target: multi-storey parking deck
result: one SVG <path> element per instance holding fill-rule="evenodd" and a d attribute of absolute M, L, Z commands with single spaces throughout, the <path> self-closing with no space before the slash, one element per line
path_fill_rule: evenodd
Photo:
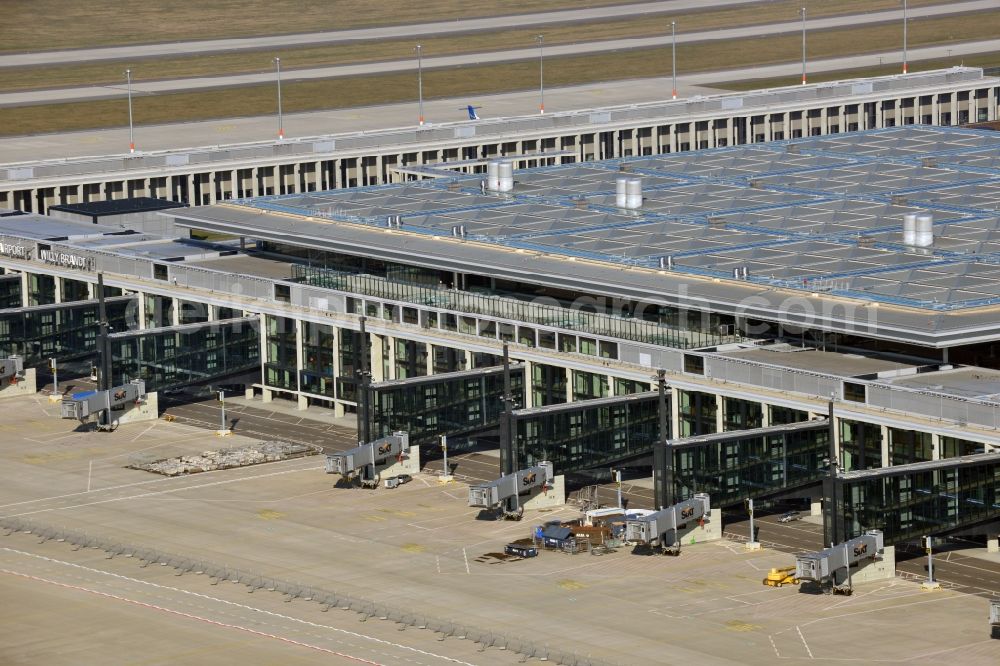
<path fill-rule="evenodd" d="M 0 206 L 45 213 L 49 206 L 146 196 L 204 205 L 232 199 L 384 184 L 419 176 L 413 169 L 433 164 L 465 171 L 481 171 L 487 158 L 513 156 L 519 168 L 732 146 L 913 124 L 950 126 L 997 119 L 1000 78 L 984 76 L 982 69 L 958 67 L 944 70 L 685 99 L 518 117 L 299 138 L 293 140 L 188 148 L 116 156 L 50 159 L 0 165 Z"/>

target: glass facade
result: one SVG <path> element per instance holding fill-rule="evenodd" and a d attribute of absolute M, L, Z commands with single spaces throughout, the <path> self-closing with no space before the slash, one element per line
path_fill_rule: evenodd
<path fill-rule="evenodd" d="M 587 400 L 607 397 L 609 392 L 609 383 L 606 375 L 581 371 L 572 370 L 573 394 L 573 401 Z"/>
<path fill-rule="evenodd" d="M 723 397 L 723 430 L 728 431 L 754 429 L 762 427 L 763 423 L 763 407 L 761 403 L 728 397 Z"/>
<path fill-rule="evenodd" d="M 65 278 L 60 278 L 62 282 L 61 287 L 62 291 L 61 298 L 63 302 L 88 300 L 90 298 L 87 283 L 82 281 Z"/>
<path fill-rule="evenodd" d="M 55 277 L 50 275 L 31 273 L 28 276 L 28 306 L 48 305 L 55 303 Z"/>
<path fill-rule="evenodd" d="M 658 454 L 654 462 L 654 482 L 657 501 L 660 506 L 668 506 L 701 492 L 709 493 L 713 508 L 741 504 L 745 499 L 760 497 L 785 489 L 816 483 L 828 473 L 829 445 L 829 429 L 826 419 L 804 423 L 670 441 L 666 452 Z"/>
<path fill-rule="evenodd" d="M 808 412 L 786 407 L 772 405 L 768 407 L 769 411 L 769 424 L 772 426 L 803 422 L 808 420 Z"/>
<path fill-rule="evenodd" d="M 717 432 L 717 405 L 716 396 L 712 394 L 693 391 L 678 390 L 679 431 L 676 437 L 690 437 L 713 433 Z"/>
<path fill-rule="evenodd" d="M 112 377 L 116 384 L 136 379 L 145 379 L 147 391 L 156 391 L 210 380 L 232 374 L 259 368 L 260 343 L 257 317 L 121 333 L 110 336 L 112 351 Z"/>
<path fill-rule="evenodd" d="M 889 428 L 889 448 L 890 458 L 892 466 L 932 460 L 932 435 L 928 432 L 922 432 L 892 428 Z"/>
<path fill-rule="evenodd" d="M 207 322 L 209 318 L 208 313 L 208 304 L 177 300 L 177 307 L 179 308 L 178 315 L 178 324 L 202 323 Z"/>
<path fill-rule="evenodd" d="M 606 465 L 623 460 L 651 454 L 659 433 L 658 394 L 653 391 L 624 397 L 601 399 L 570 403 L 553 407 L 533 408 L 515 412 L 513 429 L 519 467 L 532 465 L 543 460 L 553 461 L 557 475 Z"/>
<path fill-rule="evenodd" d="M 881 440 L 882 436 L 880 426 L 876 424 L 840 419 L 840 465 L 842 471 L 848 471 L 878 468 L 882 466 Z"/>
<path fill-rule="evenodd" d="M 60 360 L 85 357 L 95 353 L 98 330 L 98 302 L 94 300 L 0 311 L 0 356 L 17 355 L 24 357 L 26 366 L 38 365 L 53 357 Z M 119 297 L 106 300 L 106 309 L 111 331 L 126 331 L 126 313 L 134 299 L 130 297 Z"/>
<path fill-rule="evenodd" d="M 836 480 L 826 480 L 824 492 L 827 497 L 832 497 L 834 510 L 827 519 L 826 542 L 835 537 L 839 541 L 856 536 L 868 529 L 882 529 L 886 545 L 1000 518 L 1000 458 L 992 455 L 971 456 L 839 475 Z"/>
<path fill-rule="evenodd" d="M 173 325 L 173 299 L 168 297 L 153 295 L 145 295 L 144 300 L 145 309 L 144 318 L 144 328 L 150 329 L 167 327 Z"/>
<path fill-rule="evenodd" d="M 398 431 L 408 432 L 411 445 L 427 445 L 420 455 L 434 455 L 440 452 L 439 441 L 441 435 L 449 436 L 449 450 L 453 447 L 460 449 L 468 436 L 498 429 L 503 406 L 503 368 L 493 369 L 466 371 L 372 384 L 372 437 L 376 438 Z M 523 406 L 524 381 L 524 366 L 516 365 L 511 367 L 511 386 L 515 409 Z"/>
<path fill-rule="evenodd" d="M 21 307 L 22 303 L 21 278 L 20 274 L 9 274 L 5 275 L 0 275 L 0 309 L 16 308 Z"/>
<path fill-rule="evenodd" d="M 326 325 L 306 321 L 302 322 L 303 347 L 303 367 L 299 370 L 300 391 L 331 398 L 335 398 L 334 365 L 334 356 L 336 352 L 336 341 L 334 335 L 334 327 Z"/>
<path fill-rule="evenodd" d="M 563 403 L 567 402 L 567 374 L 564 368 L 540 364 L 531 364 L 531 379 L 532 405 L 537 407 Z"/>
<path fill-rule="evenodd" d="M 298 390 L 297 376 L 298 372 L 295 323 L 294 319 L 267 315 L 266 320 L 266 356 L 264 366 L 264 384 L 268 386 L 290 390 Z"/>
<path fill-rule="evenodd" d="M 445 347 L 437 345 L 432 345 L 432 352 L 433 356 L 432 363 L 433 374 L 439 374 L 460 371 L 466 369 L 467 355 L 469 353 L 464 350 Z"/>
<path fill-rule="evenodd" d="M 644 382 L 618 378 L 614 378 L 613 383 L 613 395 L 618 396 L 628 395 L 650 391 L 651 387 L 648 382 Z"/>
<path fill-rule="evenodd" d="M 421 341 L 406 340 L 396 338 L 395 343 L 395 354 L 394 358 L 395 368 L 395 378 L 404 379 L 414 377 L 427 376 L 428 358 L 427 344 Z"/>
<path fill-rule="evenodd" d="M 939 442 L 941 458 L 950 458 L 977 454 L 985 452 L 985 446 L 981 443 L 951 437 L 941 436 Z"/>

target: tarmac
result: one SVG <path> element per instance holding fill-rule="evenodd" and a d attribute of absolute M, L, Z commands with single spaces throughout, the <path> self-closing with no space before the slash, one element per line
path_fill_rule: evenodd
<path fill-rule="evenodd" d="M 855 662 L 947 660 L 965 665 L 996 664 L 1000 642 L 990 641 L 986 600 L 952 590 L 922 592 L 916 582 L 896 579 L 858 586 L 853 597 L 833 597 L 765 587 L 760 582 L 770 567 L 790 564 L 791 555 L 771 550 L 748 552 L 732 541 L 687 545 L 679 558 L 639 556 L 622 549 L 600 557 L 543 552 L 536 558 L 514 561 L 492 557 L 509 541 L 528 536 L 533 525 L 549 519 L 578 517 L 574 506 L 526 516 L 523 522 L 482 521 L 466 503 L 467 487 L 422 474 L 397 490 L 337 488 L 315 457 L 171 478 L 123 468 L 130 457 L 152 451 L 182 454 L 214 447 L 218 440 L 209 432 L 175 420 L 123 425 L 113 433 L 93 433 L 57 416 L 57 407 L 41 396 L 4 400 L 0 430 L 0 518 L 30 520 L 36 526 L 66 527 L 98 540 L 116 541 L 357 597 L 424 617 L 448 620 L 604 663 L 795 664 L 826 660 Z M 137 560 L 39 538 L 43 530 L 0 537 L 0 663 L 232 663 L 236 658 L 261 663 L 508 664 L 520 661 L 521 655 L 421 629 L 374 617 L 363 623 L 354 611 L 324 610 L 314 601 L 286 601 L 279 593 L 216 581 L 167 566 L 141 566 Z M 245 437 L 238 434 L 225 440 L 230 447 Z"/>

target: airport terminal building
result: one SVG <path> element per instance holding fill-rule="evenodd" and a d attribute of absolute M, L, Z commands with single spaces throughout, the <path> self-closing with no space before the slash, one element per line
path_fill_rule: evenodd
<path fill-rule="evenodd" d="M 808 131 L 798 138 L 659 154 L 641 147 L 598 161 L 556 159 L 518 170 L 523 161 L 481 160 L 484 170 L 468 173 L 431 165 L 415 168 L 404 182 L 337 190 L 325 179 L 294 193 L 231 197 L 222 203 L 160 210 L 170 229 L 196 230 L 206 241 L 152 233 L 105 209 L 97 221 L 24 214 L 0 216 L 0 355 L 19 354 L 37 366 L 50 356 L 70 357 L 93 348 L 97 275 L 107 287 L 115 382 L 142 377 L 152 391 L 246 372 L 263 400 L 291 399 L 301 408 L 357 412 L 362 371 L 371 372 L 375 417 L 394 412 L 416 436 L 463 436 L 463 422 L 496 418 L 502 390 L 495 370 L 508 344 L 517 406 L 512 425 L 522 463 L 550 458 L 562 474 L 649 457 L 656 440 L 660 385 L 668 406 L 667 435 L 675 444 L 668 474 L 681 493 L 706 489 L 698 476 L 709 464 L 740 471 L 729 490 L 759 482 L 761 493 L 799 473 L 803 482 L 819 481 L 833 452 L 850 488 L 837 497 L 857 497 L 890 483 L 897 498 L 924 477 L 954 485 L 955 507 L 939 507 L 896 529 L 903 536 L 975 506 L 992 516 L 1000 505 L 1000 401 L 996 346 L 1000 335 L 1000 132 L 902 123 L 859 132 Z M 891 479 L 850 476 L 887 468 L 899 469 Z M 996 93 L 989 92 L 987 117 L 995 117 Z M 807 425 L 832 414 L 832 427 Z M 783 473 L 763 467 L 780 456 Z"/>

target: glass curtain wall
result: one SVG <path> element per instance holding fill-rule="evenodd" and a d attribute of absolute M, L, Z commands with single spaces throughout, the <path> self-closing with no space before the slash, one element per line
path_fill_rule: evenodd
<path fill-rule="evenodd" d="M 264 383 L 268 386 L 296 391 L 299 389 L 297 378 L 298 372 L 295 321 L 289 318 L 266 315 L 266 347 L 267 353 L 264 365 Z"/>
<path fill-rule="evenodd" d="M 147 391 L 156 391 L 210 380 L 259 368 L 259 356 L 260 344 L 257 318 L 240 319 L 109 335 L 112 352 L 112 377 L 116 385 L 135 379 L 145 379 Z"/>
<path fill-rule="evenodd" d="M 304 321 L 302 325 L 303 345 L 303 367 L 300 371 L 300 386 L 302 391 L 331 398 L 335 398 L 334 365 L 334 357 L 336 350 L 336 343 L 333 326 Z"/>
<path fill-rule="evenodd" d="M 650 454 L 659 435 L 658 396 L 654 391 L 621 398 L 609 398 L 570 403 L 554 407 L 534 408 L 516 412 L 514 428 L 519 465 L 531 465 L 543 460 L 552 461 L 558 474 L 605 466 L 613 462 Z"/>
<path fill-rule="evenodd" d="M 27 366 L 37 365 L 51 358 L 62 359 L 81 358 L 95 354 L 98 329 L 98 305 L 96 301 L 86 301 L 0 311 L 0 355 L 7 356 L 16 354 L 23 357 Z M 117 297 L 106 300 L 106 309 L 110 327 L 114 332 L 127 330 L 126 314 L 134 302 L 132 297 Z"/>

